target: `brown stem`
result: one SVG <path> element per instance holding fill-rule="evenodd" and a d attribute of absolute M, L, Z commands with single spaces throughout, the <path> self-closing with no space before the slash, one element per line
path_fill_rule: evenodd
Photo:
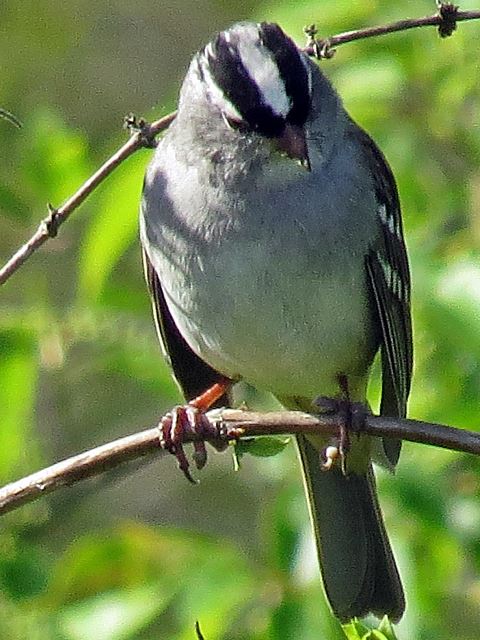
<path fill-rule="evenodd" d="M 312 41 L 303 49 L 308 55 L 320 57 L 331 57 L 334 48 L 340 45 L 362 39 L 370 38 L 415 28 L 430 26 L 437 26 L 442 37 L 453 34 L 457 22 L 480 19 L 480 11 L 458 11 L 455 6 L 448 3 L 442 3 L 440 10 L 437 14 L 420 18 L 400 20 L 386 25 L 376 26 L 345 32 L 327 38 L 313 39 L 314 31 L 310 26 L 306 33 L 312 36 Z"/>
<path fill-rule="evenodd" d="M 100 474 L 130 460 L 159 451 L 159 430 L 155 427 L 117 440 L 72 457 L 10 484 L 0 489 L 0 516 L 57 489 Z M 340 419 L 336 414 L 315 415 L 298 412 L 257 413 L 238 410 L 216 410 L 207 414 L 213 427 L 218 430 L 215 439 L 222 438 L 228 441 L 240 436 L 254 436 L 288 434 L 311 434 L 338 435 Z M 390 418 L 368 415 L 365 420 L 364 431 L 370 435 L 392 437 L 478 455 L 480 454 L 480 434 L 447 426 L 413 420 Z M 191 441 L 196 436 L 190 436 Z"/>

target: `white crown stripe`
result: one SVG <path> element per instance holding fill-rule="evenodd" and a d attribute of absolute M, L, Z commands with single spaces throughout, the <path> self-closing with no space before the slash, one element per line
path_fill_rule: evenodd
<path fill-rule="evenodd" d="M 263 98 L 263 103 L 271 107 L 274 113 L 283 117 L 287 116 L 291 107 L 291 99 L 287 96 L 285 85 L 280 75 L 278 67 L 272 55 L 269 51 L 267 57 L 265 49 L 261 49 L 257 46 L 258 36 L 258 32 L 252 33 L 250 42 L 245 36 L 238 42 L 238 52 L 242 63 L 245 69 L 256 85 Z"/>

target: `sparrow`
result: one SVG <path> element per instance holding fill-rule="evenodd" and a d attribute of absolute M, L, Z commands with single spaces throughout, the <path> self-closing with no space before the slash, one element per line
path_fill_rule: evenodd
<path fill-rule="evenodd" d="M 161 343 L 174 375 L 190 405 L 175 414 L 172 434 L 165 436 L 180 459 L 175 433 L 183 415 L 209 404 L 228 404 L 231 385 L 240 380 L 272 393 L 286 408 L 312 412 L 316 398 L 330 398 L 345 408 L 366 404 L 366 388 L 373 359 L 380 351 L 382 376 L 381 415 L 405 417 L 412 372 L 412 334 L 410 310 L 410 279 L 398 193 L 392 171 L 372 139 L 351 119 L 327 77 L 276 24 L 241 22 L 219 34 L 194 56 L 181 87 L 177 116 L 161 140 L 146 173 L 141 204 L 140 229 L 146 275 Z M 378 503 L 372 459 L 393 470 L 398 460 L 401 442 L 353 433 L 344 446 L 342 465 L 332 454 L 332 441 L 320 435 L 296 437 L 325 591 L 333 613 L 342 621 L 372 613 L 398 621 L 406 608 L 403 589 Z"/>

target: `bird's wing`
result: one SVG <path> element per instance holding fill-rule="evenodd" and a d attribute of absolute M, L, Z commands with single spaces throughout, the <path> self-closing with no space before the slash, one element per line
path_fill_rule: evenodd
<path fill-rule="evenodd" d="M 176 325 L 168 308 L 159 278 L 145 250 L 143 250 L 143 259 L 145 276 L 151 296 L 154 317 L 157 330 L 163 352 L 171 367 L 175 378 L 188 401 L 200 395 L 217 382 L 226 378 L 197 356 L 184 339 Z M 214 406 L 229 406 L 229 398 L 225 395 L 216 402 Z"/>
<path fill-rule="evenodd" d="M 380 232 L 376 241 L 371 247 L 366 259 L 366 266 L 370 291 L 381 332 L 382 385 L 381 414 L 394 417 L 405 417 L 411 382 L 413 361 L 412 331 L 410 305 L 410 277 L 408 259 L 403 234 L 400 204 L 394 177 L 384 157 L 367 134 L 361 131 L 360 138 L 371 173 L 374 177 L 374 183 Z M 395 465 L 400 451 L 400 442 L 386 440 L 383 444 L 391 465 Z"/>

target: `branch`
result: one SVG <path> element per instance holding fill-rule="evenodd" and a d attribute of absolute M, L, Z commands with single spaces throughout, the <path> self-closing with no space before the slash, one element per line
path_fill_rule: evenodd
<path fill-rule="evenodd" d="M 72 457 L 10 484 L 0 489 L 0 515 L 13 510 L 61 487 L 71 485 L 79 481 L 96 476 L 131 460 L 157 452 L 160 448 L 158 426 L 114 441 Z M 213 441 L 232 442 L 241 437 L 287 434 L 338 436 L 341 419 L 337 414 L 317 415 L 291 411 L 264 413 L 225 409 L 211 411 L 207 415 L 216 434 Z M 480 434 L 443 425 L 411 420 L 367 415 L 362 430 L 369 435 L 390 437 L 480 455 Z M 202 440 L 198 435 L 185 436 L 185 441 Z"/>
<path fill-rule="evenodd" d="M 49 215 L 42 221 L 34 234 L 8 261 L 0 270 L 0 285 L 4 284 L 36 250 L 50 238 L 55 237 L 60 226 L 69 216 L 112 171 L 139 148 L 152 145 L 154 136 L 166 129 L 175 117 L 175 112 L 149 125 L 143 124 L 137 132 L 110 158 L 58 209 L 49 206 Z M 315 39 L 316 30 L 313 25 L 305 29 L 309 43 L 302 50 L 309 55 L 324 58 L 332 57 L 335 46 L 353 41 L 424 26 L 437 26 L 442 37 L 450 36 L 455 29 L 457 22 L 480 18 L 480 11 L 458 11 L 458 7 L 449 3 L 439 3 L 439 13 L 423 18 L 403 20 L 386 25 L 346 32 L 322 39 Z M 5 117 L 7 112 L 1 113 Z"/>
<path fill-rule="evenodd" d="M 386 25 L 365 28 L 346 32 L 322 39 L 315 39 L 317 31 L 314 24 L 305 28 L 305 32 L 309 39 L 307 46 L 303 49 L 308 55 L 320 58 L 331 58 L 334 53 L 334 47 L 354 41 L 427 26 L 437 26 L 441 37 L 451 36 L 456 29 L 457 22 L 471 20 L 480 19 L 480 11 L 459 11 L 457 6 L 450 3 L 439 3 L 439 12 L 433 15 L 420 18 L 400 20 Z"/>
<path fill-rule="evenodd" d="M 138 149 L 147 146 L 151 146 L 155 135 L 166 129 L 176 116 L 174 112 L 149 125 L 142 124 L 125 144 L 113 155 L 87 180 L 80 187 L 62 206 L 57 209 L 49 205 L 49 215 L 41 221 L 37 230 L 33 235 L 10 259 L 0 270 L 0 285 L 5 283 L 12 274 L 41 246 L 50 238 L 55 237 L 61 224 L 74 212 L 109 174 L 118 166 Z"/>

